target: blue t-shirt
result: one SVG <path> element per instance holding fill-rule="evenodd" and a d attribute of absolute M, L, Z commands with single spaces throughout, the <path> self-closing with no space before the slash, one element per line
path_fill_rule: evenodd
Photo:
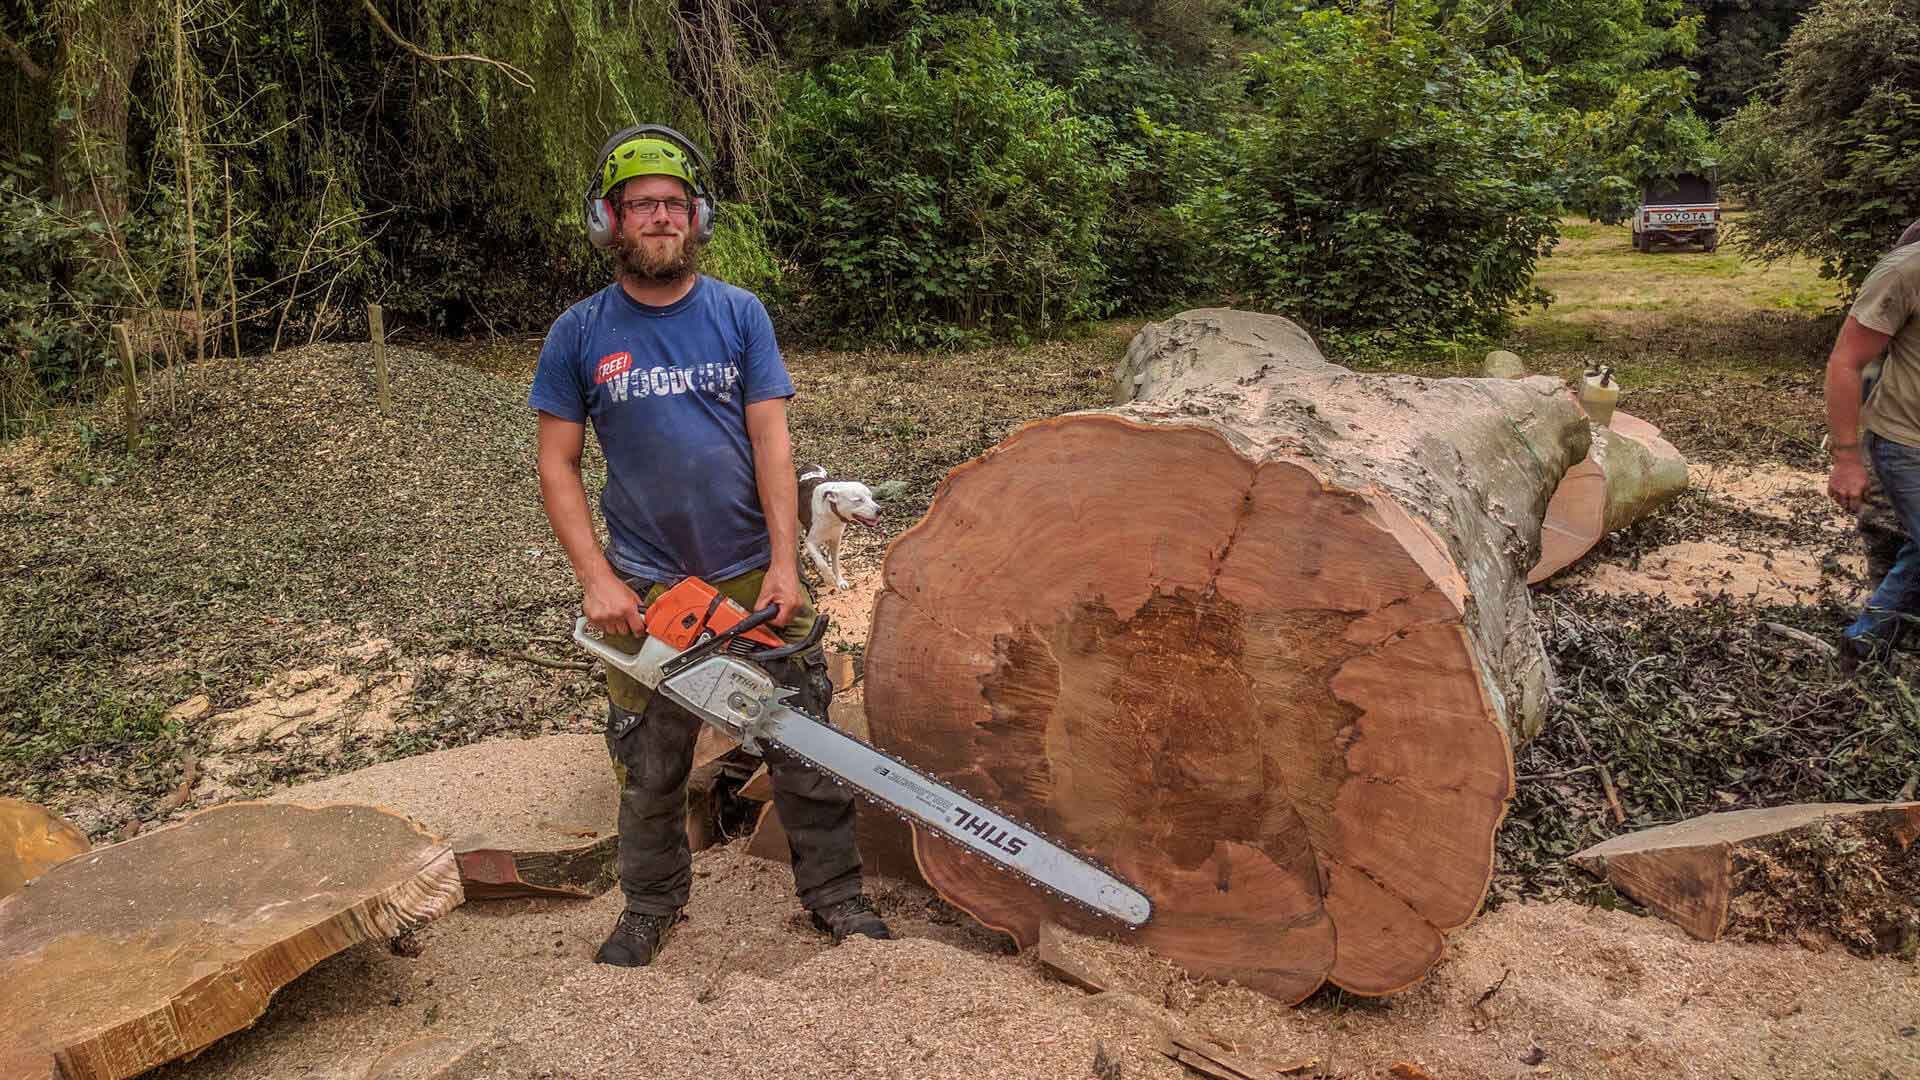
<path fill-rule="evenodd" d="M 529 396 L 531 408 L 582 424 L 590 416 L 609 467 L 600 505 L 612 540 L 608 558 L 618 571 L 669 582 L 691 574 L 717 582 L 769 564 L 770 538 L 759 499 L 745 417 L 746 405 L 795 393 L 763 304 L 752 293 L 702 275 L 687 296 L 665 308 L 636 303 L 617 282 L 572 306 L 555 321 L 545 341 Z"/>

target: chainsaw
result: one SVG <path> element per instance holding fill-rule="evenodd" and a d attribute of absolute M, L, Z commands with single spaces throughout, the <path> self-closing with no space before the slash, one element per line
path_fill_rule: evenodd
<path fill-rule="evenodd" d="M 764 662 L 792 657 L 818 646 L 828 622 L 821 614 L 804 640 L 786 643 L 767 626 L 777 613 L 776 605 L 751 613 L 698 578 L 686 578 L 641 609 L 646 633 L 638 653 L 625 653 L 598 636 L 584 617 L 576 619 L 574 641 L 607 664 L 672 700 L 737 741 L 754 756 L 778 747 L 918 827 L 939 835 L 1049 893 L 1135 929 L 1151 918 L 1151 901 L 1141 891 L 1094 862 L 1071 851 L 1036 830 L 803 711 L 790 701 L 798 691 L 773 678 Z"/>

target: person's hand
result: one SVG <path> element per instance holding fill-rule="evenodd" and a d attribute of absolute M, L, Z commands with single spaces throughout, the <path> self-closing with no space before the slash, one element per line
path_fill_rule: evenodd
<path fill-rule="evenodd" d="M 774 626 L 784 627 L 792 618 L 803 598 L 796 567 L 772 567 L 766 574 L 759 597 L 753 607 L 754 612 L 761 610 L 770 604 L 779 604 L 779 611 L 773 621 Z"/>
<path fill-rule="evenodd" d="M 643 639 L 646 635 L 638 594 L 615 575 L 610 573 L 587 582 L 584 588 L 583 612 L 589 622 L 604 633 L 617 633 Z"/>
<path fill-rule="evenodd" d="M 1842 507 L 1852 513 L 1858 513 L 1862 508 L 1869 480 L 1866 468 L 1856 449 L 1837 451 L 1828 484 L 1828 494 Z"/>

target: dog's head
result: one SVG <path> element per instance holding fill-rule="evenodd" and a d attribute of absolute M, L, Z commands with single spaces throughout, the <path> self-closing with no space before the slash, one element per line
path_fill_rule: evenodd
<path fill-rule="evenodd" d="M 830 481 L 820 485 L 816 493 L 824 502 L 829 512 L 843 520 L 860 524 L 867 527 L 878 526 L 880 508 L 870 489 L 866 484 L 855 481 Z"/>

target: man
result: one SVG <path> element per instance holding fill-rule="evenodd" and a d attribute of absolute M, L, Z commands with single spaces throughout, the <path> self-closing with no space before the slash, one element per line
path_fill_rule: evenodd
<path fill-rule="evenodd" d="M 1920 616 L 1920 547 L 1912 541 L 1920 522 L 1920 318 L 1920 221 L 1915 221 L 1868 275 L 1833 348 L 1826 371 L 1826 397 L 1833 463 L 1828 492 L 1844 509 L 1863 514 L 1862 533 L 1870 551 L 1870 573 L 1884 570 L 1860 617 L 1843 633 L 1841 662 L 1849 670 L 1865 659 L 1884 656 L 1900 636 L 1909 617 Z M 1879 360 L 1880 371 L 1868 394 L 1863 391 L 1865 373 Z M 1890 560 L 1880 553 L 1897 534 L 1899 545 Z"/>
<path fill-rule="evenodd" d="M 794 392 L 764 306 L 753 294 L 697 273 L 698 257 L 714 225 L 708 162 L 696 146 L 669 128 L 648 125 L 619 132 L 603 149 L 585 203 L 590 237 L 613 253 L 616 281 L 559 316 L 547 335 L 528 400 L 538 415 L 538 470 L 546 513 L 582 589 L 584 614 L 617 649 L 637 652 L 644 629 L 640 606 L 686 576 L 699 576 L 751 610 L 778 605 L 774 623 L 789 640 L 801 640 L 816 616 L 798 575 L 796 482 L 785 406 Z M 689 898 L 691 861 L 683 814 L 693 748 L 702 720 L 618 672 L 610 672 L 607 742 L 621 780 L 618 873 L 627 904 L 595 960 L 622 966 L 645 966 L 659 954 Z M 814 770 L 776 752 L 768 756 L 776 810 L 788 834 L 797 890 L 815 925 L 839 942 L 849 935 L 892 936 L 863 893 L 851 794 Z M 603 552 L 594 535 L 580 471 L 586 420 L 591 416 L 609 474 L 601 505 L 612 542 Z M 799 705 L 824 717 L 833 691 L 818 647 L 772 673 L 800 690 Z"/>

